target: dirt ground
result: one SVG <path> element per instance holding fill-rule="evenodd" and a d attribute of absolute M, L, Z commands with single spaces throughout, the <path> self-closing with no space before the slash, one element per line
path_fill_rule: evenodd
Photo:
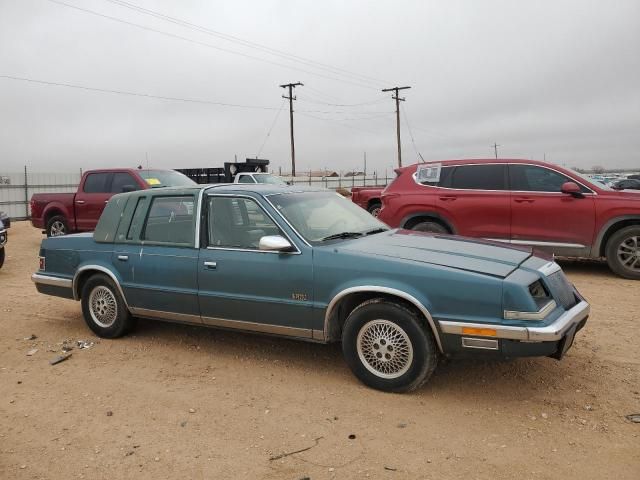
<path fill-rule="evenodd" d="M 79 302 L 38 295 L 29 277 L 36 268 L 41 233 L 25 222 L 15 222 L 11 228 L 5 265 L 0 272 L 0 479 L 151 479 L 168 478 L 203 479 L 351 479 L 485 478 L 496 479 L 640 479 L 640 425 L 628 421 L 624 415 L 640 413 L 640 349 L 638 345 L 640 283 L 614 277 L 603 264 L 582 262 L 563 263 L 570 278 L 592 304 L 592 316 L 570 352 L 561 362 L 549 358 L 525 359 L 507 362 L 457 361 L 440 365 L 431 381 L 418 392 L 402 395 L 381 393 L 361 385 L 349 371 L 337 346 L 305 343 L 283 339 L 142 320 L 135 334 L 116 340 L 98 340 L 83 323 Z M 62 342 L 96 341 L 91 349 L 73 349 L 71 359 L 51 367 L 48 362 L 62 349 Z M 270 457 L 303 449 L 308 450 L 276 459 Z"/>

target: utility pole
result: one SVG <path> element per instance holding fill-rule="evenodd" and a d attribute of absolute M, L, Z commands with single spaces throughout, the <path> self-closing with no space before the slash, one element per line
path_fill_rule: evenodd
<path fill-rule="evenodd" d="M 395 92 L 395 96 L 392 96 L 392 99 L 395 99 L 396 103 L 396 112 L 397 134 L 398 162 L 398 167 L 402 168 L 401 147 L 400 125 L 399 102 L 405 100 L 404 98 L 400 98 L 398 94 L 399 90 L 403 90 L 412 88 L 409 86 L 405 86 L 403 87 L 395 87 L 381 90 L 384 92 L 388 92 L 390 91 Z"/>
<path fill-rule="evenodd" d="M 296 176 L 295 163 L 295 154 L 294 133 L 293 110 L 293 100 L 297 100 L 293 95 L 293 89 L 297 86 L 304 86 L 300 81 L 296 83 L 292 83 L 280 85 L 281 88 L 288 88 L 288 96 L 283 95 L 282 98 L 289 99 L 290 109 L 290 128 L 291 146 L 291 150 L 292 176 L 295 177 Z"/>
<path fill-rule="evenodd" d="M 497 147 L 501 146 L 495 142 L 494 143 L 492 146 L 494 147 L 495 158 L 497 159 L 498 157 L 498 152 Z"/>

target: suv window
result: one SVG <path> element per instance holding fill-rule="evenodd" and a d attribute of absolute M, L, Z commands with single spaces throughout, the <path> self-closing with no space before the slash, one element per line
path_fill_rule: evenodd
<path fill-rule="evenodd" d="M 243 175 L 239 177 L 238 183 L 251 183 L 251 184 L 255 183 L 254 179 L 251 176 L 247 175 Z"/>
<path fill-rule="evenodd" d="M 451 175 L 455 167 L 442 167 L 440 171 L 438 181 L 424 180 L 426 181 L 420 181 L 421 184 L 431 186 L 450 187 L 451 179 Z"/>
<path fill-rule="evenodd" d="M 512 191 L 552 192 L 561 192 L 561 188 L 562 184 L 569 181 L 574 182 L 574 180 L 560 173 L 547 168 L 533 165 L 515 165 L 513 164 L 509 166 L 510 185 Z M 581 188 L 581 193 L 592 193 L 589 189 L 579 184 Z"/>
<path fill-rule="evenodd" d="M 234 248 L 257 250 L 259 246 L 259 241 L 263 236 L 272 235 L 282 235 L 281 231 L 273 221 L 254 200 L 242 197 L 226 197 L 210 196 L 208 203 L 208 244 L 213 247 Z"/>
<path fill-rule="evenodd" d="M 483 190 L 506 190 L 506 165 L 500 164 L 488 164 L 486 165 L 468 165 L 456 166 L 450 178 L 450 185 L 440 185 L 456 189 Z"/>
<path fill-rule="evenodd" d="M 111 173 L 92 173 L 87 175 L 84 185 L 83 190 L 86 193 L 108 193 L 107 184 L 108 178 Z"/>
<path fill-rule="evenodd" d="M 149 211 L 141 239 L 146 241 L 172 244 L 178 246 L 193 246 L 195 233 L 194 196 L 163 196 L 153 198 Z"/>
<path fill-rule="evenodd" d="M 139 190 L 140 188 L 134 178 L 129 173 L 123 172 L 118 172 L 114 174 L 112 181 L 111 190 L 112 193 L 121 193 L 125 191 L 131 191 Z M 125 186 L 127 189 L 125 190 Z"/>

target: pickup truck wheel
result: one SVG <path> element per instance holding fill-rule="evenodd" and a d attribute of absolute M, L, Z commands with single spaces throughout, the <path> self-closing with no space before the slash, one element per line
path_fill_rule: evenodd
<path fill-rule="evenodd" d="M 65 217 L 60 215 L 56 215 L 50 219 L 47 223 L 46 230 L 47 237 L 53 237 L 65 235 L 69 232 L 68 227 Z"/>
<path fill-rule="evenodd" d="M 91 330 L 97 335 L 104 338 L 116 338 L 125 334 L 132 326 L 132 317 L 113 281 L 104 274 L 95 274 L 87 280 L 82 290 L 82 310 L 85 321 Z"/>
<path fill-rule="evenodd" d="M 412 226 L 410 229 L 414 231 L 426 232 L 441 233 L 447 234 L 450 232 L 444 226 L 439 223 L 431 221 L 422 221 Z"/>
<path fill-rule="evenodd" d="M 365 384 L 376 389 L 392 392 L 405 392 L 415 390 L 424 384 L 431 376 L 437 364 L 438 354 L 433 335 L 427 331 L 415 312 L 400 304 L 383 299 L 374 299 L 365 302 L 354 309 L 345 322 L 342 337 L 342 347 L 345 358 L 353 373 Z"/>
<path fill-rule="evenodd" d="M 3 266 L 5 258 L 5 248 L 3 247 L 1 248 L 0 249 L 0 268 Z"/>
<path fill-rule="evenodd" d="M 379 214 L 382 206 L 381 202 L 373 202 L 367 209 L 370 214 L 375 217 L 378 217 Z"/>
<path fill-rule="evenodd" d="M 606 254 L 607 262 L 612 271 L 625 278 L 640 280 L 640 225 L 633 225 L 621 229 L 612 235 L 607 243 L 606 250 Z"/>

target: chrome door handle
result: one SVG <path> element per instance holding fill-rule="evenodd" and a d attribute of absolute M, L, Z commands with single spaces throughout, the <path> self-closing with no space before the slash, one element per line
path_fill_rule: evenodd
<path fill-rule="evenodd" d="M 129 258 L 128 255 L 119 255 L 117 256 L 118 260 L 123 261 L 128 261 Z"/>
<path fill-rule="evenodd" d="M 84 200 L 76 200 L 76 203 L 82 205 L 86 203 Z"/>
<path fill-rule="evenodd" d="M 217 262 L 213 261 L 205 261 L 203 265 L 209 269 L 216 269 L 217 265 Z"/>

